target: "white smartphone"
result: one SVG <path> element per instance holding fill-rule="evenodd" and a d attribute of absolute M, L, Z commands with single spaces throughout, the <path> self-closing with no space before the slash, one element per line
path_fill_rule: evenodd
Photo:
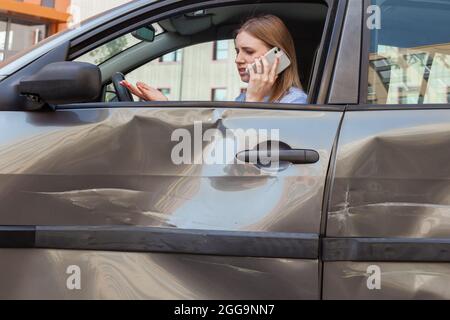
<path fill-rule="evenodd" d="M 281 73 L 287 68 L 290 66 L 291 62 L 289 58 L 283 50 L 277 47 L 274 47 L 264 55 L 266 58 L 271 68 L 275 60 L 276 57 L 279 57 L 279 64 L 277 70 L 277 75 Z M 256 71 L 256 64 L 254 63 L 253 62 L 252 66 Z M 248 73 L 248 68 L 247 71 Z"/>

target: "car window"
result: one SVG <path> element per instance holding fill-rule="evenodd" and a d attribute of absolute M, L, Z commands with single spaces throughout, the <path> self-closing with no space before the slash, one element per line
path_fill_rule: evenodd
<path fill-rule="evenodd" d="M 170 52 L 150 62 L 139 67 L 126 75 L 127 80 L 133 83 L 140 81 L 147 83 L 165 93 L 169 100 L 184 101 L 208 101 L 214 98 L 226 101 L 232 101 L 240 94 L 242 89 L 245 85 L 241 81 L 235 67 L 235 56 L 233 40 L 219 40 L 190 46 Z"/>
<path fill-rule="evenodd" d="M 285 4 L 281 7 L 277 4 L 236 5 L 225 8 L 211 8 L 166 18 L 156 23 L 163 31 L 152 41 L 139 41 L 130 32 L 106 43 L 99 41 L 99 46 L 75 60 L 92 63 L 100 67 L 104 86 L 103 101 L 113 102 L 118 100 L 111 84 L 113 75 L 118 72 L 123 73 L 128 81 L 133 85 L 140 81 L 160 91 L 171 101 L 245 101 L 247 81 L 242 79 L 235 62 L 236 54 L 233 33 L 246 18 L 257 8 L 264 14 L 279 15 L 292 36 L 294 43 L 290 54 L 295 57 L 296 67 L 292 75 L 291 86 L 283 92 L 284 103 L 307 103 L 311 76 L 314 70 L 314 55 L 322 43 L 324 27 L 327 20 L 328 8 L 325 3 L 310 4 L 300 3 Z M 218 24 L 213 27 L 214 16 Z M 312 32 L 303 32 L 308 28 L 312 28 Z M 295 15 L 288 14 L 295 11 Z M 266 95 L 265 101 L 270 98 Z M 314 81 L 319 82 L 319 77 Z"/>
<path fill-rule="evenodd" d="M 371 43 L 369 56 L 368 103 L 375 104 L 416 104 L 449 103 L 450 85 L 450 2 L 430 0 L 424 1 L 384 0 L 372 0 L 372 12 L 380 11 L 379 24 L 371 27 Z"/>
<path fill-rule="evenodd" d="M 128 33 L 105 44 L 79 57 L 74 61 L 91 63 L 97 65 L 99 65 L 111 58 L 137 44 L 141 43 L 143 41 L 136 38 L 130 33 Z M 164 30 L 156 23 L 152 25 L 156 31 L 156 36 L 164 32 Z"/>

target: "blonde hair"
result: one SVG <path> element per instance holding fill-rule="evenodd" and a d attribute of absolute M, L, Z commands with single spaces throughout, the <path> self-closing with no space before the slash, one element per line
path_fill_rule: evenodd
<path fill-rule="evenodd" d="M 280 100 L 292 86 L 302 89 L 300 78 L 298 72 L 298 65 L 297 61 L 294 41 L 289 31 L 283 21 L 276 16 L 267 14 L 251 18 L 242 24 L 239 29 L 235 32 L 235 39 L 238 34 L 244 31 L 261 40 L 270 48 L 277 47 L 282 49 L 287 55 L 291 61 L 291 65 L 284 71 L 280 74 L 274 85 L 274 89 L 268 101 L 272 102 Z"/>

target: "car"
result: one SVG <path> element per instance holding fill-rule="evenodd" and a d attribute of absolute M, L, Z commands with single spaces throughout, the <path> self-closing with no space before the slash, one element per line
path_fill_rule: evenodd
<path fill-rule="evenodd" d="M 450 299 L 450 2 L 434 0 L 283 0 L 152 1 L 136 0 L 47 39 L 0 66 L 0 298 L 5 299 L 369 299 Z M 309 98 L 306 104 L 255 103 L 224 101 L 243 88 L 234 77 L 235 63 L 220 59 L 232 52 L 233 32 L 246 17 L 262 13 L 275 14 L 285 22 L 294 38 L 303 86 Z M 134 81 L 145 79 L 172 97 L 168 102 L 138 101 L 118 83 L 125 78 Z M 280 161 L 263 163 L 259 159 L 264 144 L 275 147 Z M 229 161 L 213 161 L 222 150 Z M 232 144 L 242 138 L 250 143 Z"/>

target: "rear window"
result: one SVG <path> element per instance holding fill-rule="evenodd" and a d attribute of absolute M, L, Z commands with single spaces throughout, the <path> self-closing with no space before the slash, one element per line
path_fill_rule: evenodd
<path fill-rule="evenodd" d="M 372 6 L 367 10 L 371 14 L 379 14 L 379 24 L 371 26 L 370 40 L 368 90 L 367 102 L 371 104 L 421 104 L 450 103 L 450 1 L 428 0 L 424 1 L 410 0 L 372 0 Z"/>

